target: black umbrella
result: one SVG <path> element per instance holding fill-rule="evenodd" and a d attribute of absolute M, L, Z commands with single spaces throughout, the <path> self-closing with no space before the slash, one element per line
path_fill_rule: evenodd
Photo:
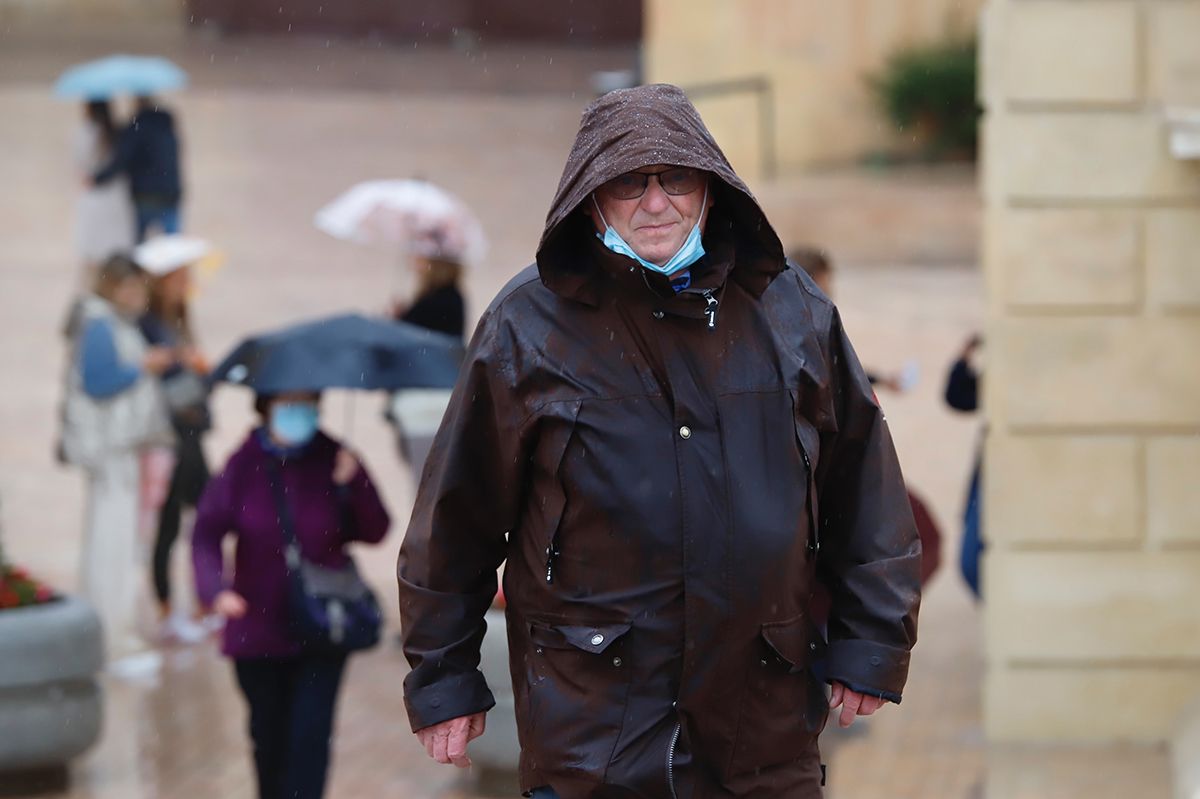
<path fill-rule="evenodd" d="M 464 350 L 457 339 L 405 323 L 350 314 L 305 323 L 249 338 L 241 342 L 212 373 L 211 380 L 245 386 L 261 394 L 331 389 L 394 390 L 409 388 L 451 388 L 456 381 Z"/>

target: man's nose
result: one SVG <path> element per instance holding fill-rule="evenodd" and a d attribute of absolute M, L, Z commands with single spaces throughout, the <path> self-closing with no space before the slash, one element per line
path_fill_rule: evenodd
<path fill-rule="evenodd" d="M 670 204 L 669 198 L 656 177 L 649 181 L 645 192 L 642 197 L 641 204 L 642 208 L 649 213 L 654 214 L 660 213 L 665 210 Z"/>

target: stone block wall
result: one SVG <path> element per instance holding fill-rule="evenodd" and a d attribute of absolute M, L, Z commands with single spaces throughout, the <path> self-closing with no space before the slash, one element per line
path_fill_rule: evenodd
<path fill-rule="evenodd" d="M 983 17 L 981 96 L 987 110 L 984 125 L 985 267 L 988 297 L 985 409 L 989 426 L 985 465 L 986 726 L 993 741 L 1165 741 L 1180 709 L 1200 693 L 1200 162 L 1176 160 L 1169 151 L 1165 107 L 1200 107 L 1200 0 L 990 0 Z"/>

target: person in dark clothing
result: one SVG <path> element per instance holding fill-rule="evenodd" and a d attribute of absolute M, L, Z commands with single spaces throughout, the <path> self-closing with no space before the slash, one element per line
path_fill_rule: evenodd
<path fill-rule="evenodd" d="M 143 242 L 151 228 L 157 226 L 162 233 L 178 233 L 181 228 L 180 207 L 183 191 L 180 169 L 180 147 L 173 116 L 150 97 L 138 97 L 135 115 L 119 136 L 111 159 L 93 174 L 94 185 L 102 185 L 119 175 L 128 175 L 136 216 L 136 241 Z"/>
<path fill-rule="evenodd" d="M 467 766 L 469 741 L 481 734 L 494 699 L 479 668 L 481 645 L 502 562 L 522 791 L 571 799 L 598 797 L 718 799 L 819 799 L 824 776 L 816 739 L 834 707 L 843 727 L 901 700 L 916 635 L 921 549 L 887 424 L 832 303 L 791 263 L 758 202 L 732 168 L 682 89 L 653 85 L 611 92 L 587 107 L 548 215 L 535 262 L 511 280 L 482 317 L 425 468 L 397 568 L 404 651 L 412 669 L 403 682 L 410 725 L 433 760 Z M 828 636 L 816 629 L 807 607 L 818 578 L 832 588 Z"/>
<path fill-rule="evenodd" d="M 981 510 L 982 491 L 981 478 L 983 455 L 981 443 L 973 467 L 963 514 L 963 536 L 960 560 L 960 568 L 965 582 L 977 599 L 982 598 L 982 589 L 980 577 L 980 562 L 985 546 L 981 528 Z M 975 412 L 979 406 L 979 395 L 980 373 L 973 362 L 983 343 L 982 337 L 976 334 L 969 339 L 949 370 L 944 394 L 947 405 L 953 409 L 965 413 Z"/>
<path fill-rule="evenodd" d="M 319 395 L 302 392 L 258 396 L 254 404 L 262 420 L 207 487 L 198 509 L 192 548 L 197 593 L 201 602 L 226 619 L 221 652 L 232 660 L 236 677 L 247 704 L 259 799 L 319 799 L 324 796 L 329 770 L 338 692 L 348 657 L 345 653 L 306 649 L 290 625 L 288 569 L 284 552 L 285 519 L 290 519 L 304 561 L 329 569 L 341 569 L 347 562 L 350 542 L 379 543 L 390 526 L 389 514 L 359 457 L 319 429 Z M 232 565 L 226 561 L 223 543 L 230 536 L 237 541 Z"/>
<path fill-rule="evenodd" d="M 416 257 L 415 265 L 419 283 L 417 294 L 410 306 L 396 308 L 393 315 L 397 320 L 446 334 L 462 340 L 465 332 L 465 303 L 459 286 L 462 268 L 457 261 L 442 257 Z"/>
<path fill-rule="evenodd" d="M 160 269 L 151 282 L 149 310 L 140 320 L 141 331 L 149 344 L 168 349 L 175 354 L 176 363 L 159 377 L 176 436 L 176 457 L 165 502 L 160 508 L 152 562 L 152 578 L 160 609 L 161 639 L 189 643 L 201 639 L 205 633 L 194 621 L 181 614 L 173 602 L 170 578 L 171 551 L 180 533 L 184 508 L 196 508 L 210 475 L 201 440 L 211 425 L 205 380 L 207 366 L 198 346 L 191 324 L 188 303 L 190 291 L 190 265 L 184 264 L 168 271 Z"/>

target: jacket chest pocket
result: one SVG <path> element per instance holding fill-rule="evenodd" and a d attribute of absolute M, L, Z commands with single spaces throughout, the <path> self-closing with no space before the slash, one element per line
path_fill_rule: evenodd
<path fill-rule="evenodd" d="M 630 681 L 631 664 L 627 662 L 631 654 L 627 639 L 632 625 L 628 622 L 611 624 L 585 624 L 547 619 L 535 619 L 527 623 L 530 643 L 526 660 L 530 740 L 535 750 L 532 754 L 538 770 L 547 775 L 559 770 L 584 770 L 594 777 L 602 776 L 620 735 Z"/>
<path fill-rule="evenodd" d="M 731 777 L 810 757 L 812 748 L 829 714 L 824 686 L 813 673 L 812 663 L 823 657 L 824 643 L 804 615 L 788 620 L 763 624 L 751 648 L 742 697 L 738 727 L 728 772 Z"/>

